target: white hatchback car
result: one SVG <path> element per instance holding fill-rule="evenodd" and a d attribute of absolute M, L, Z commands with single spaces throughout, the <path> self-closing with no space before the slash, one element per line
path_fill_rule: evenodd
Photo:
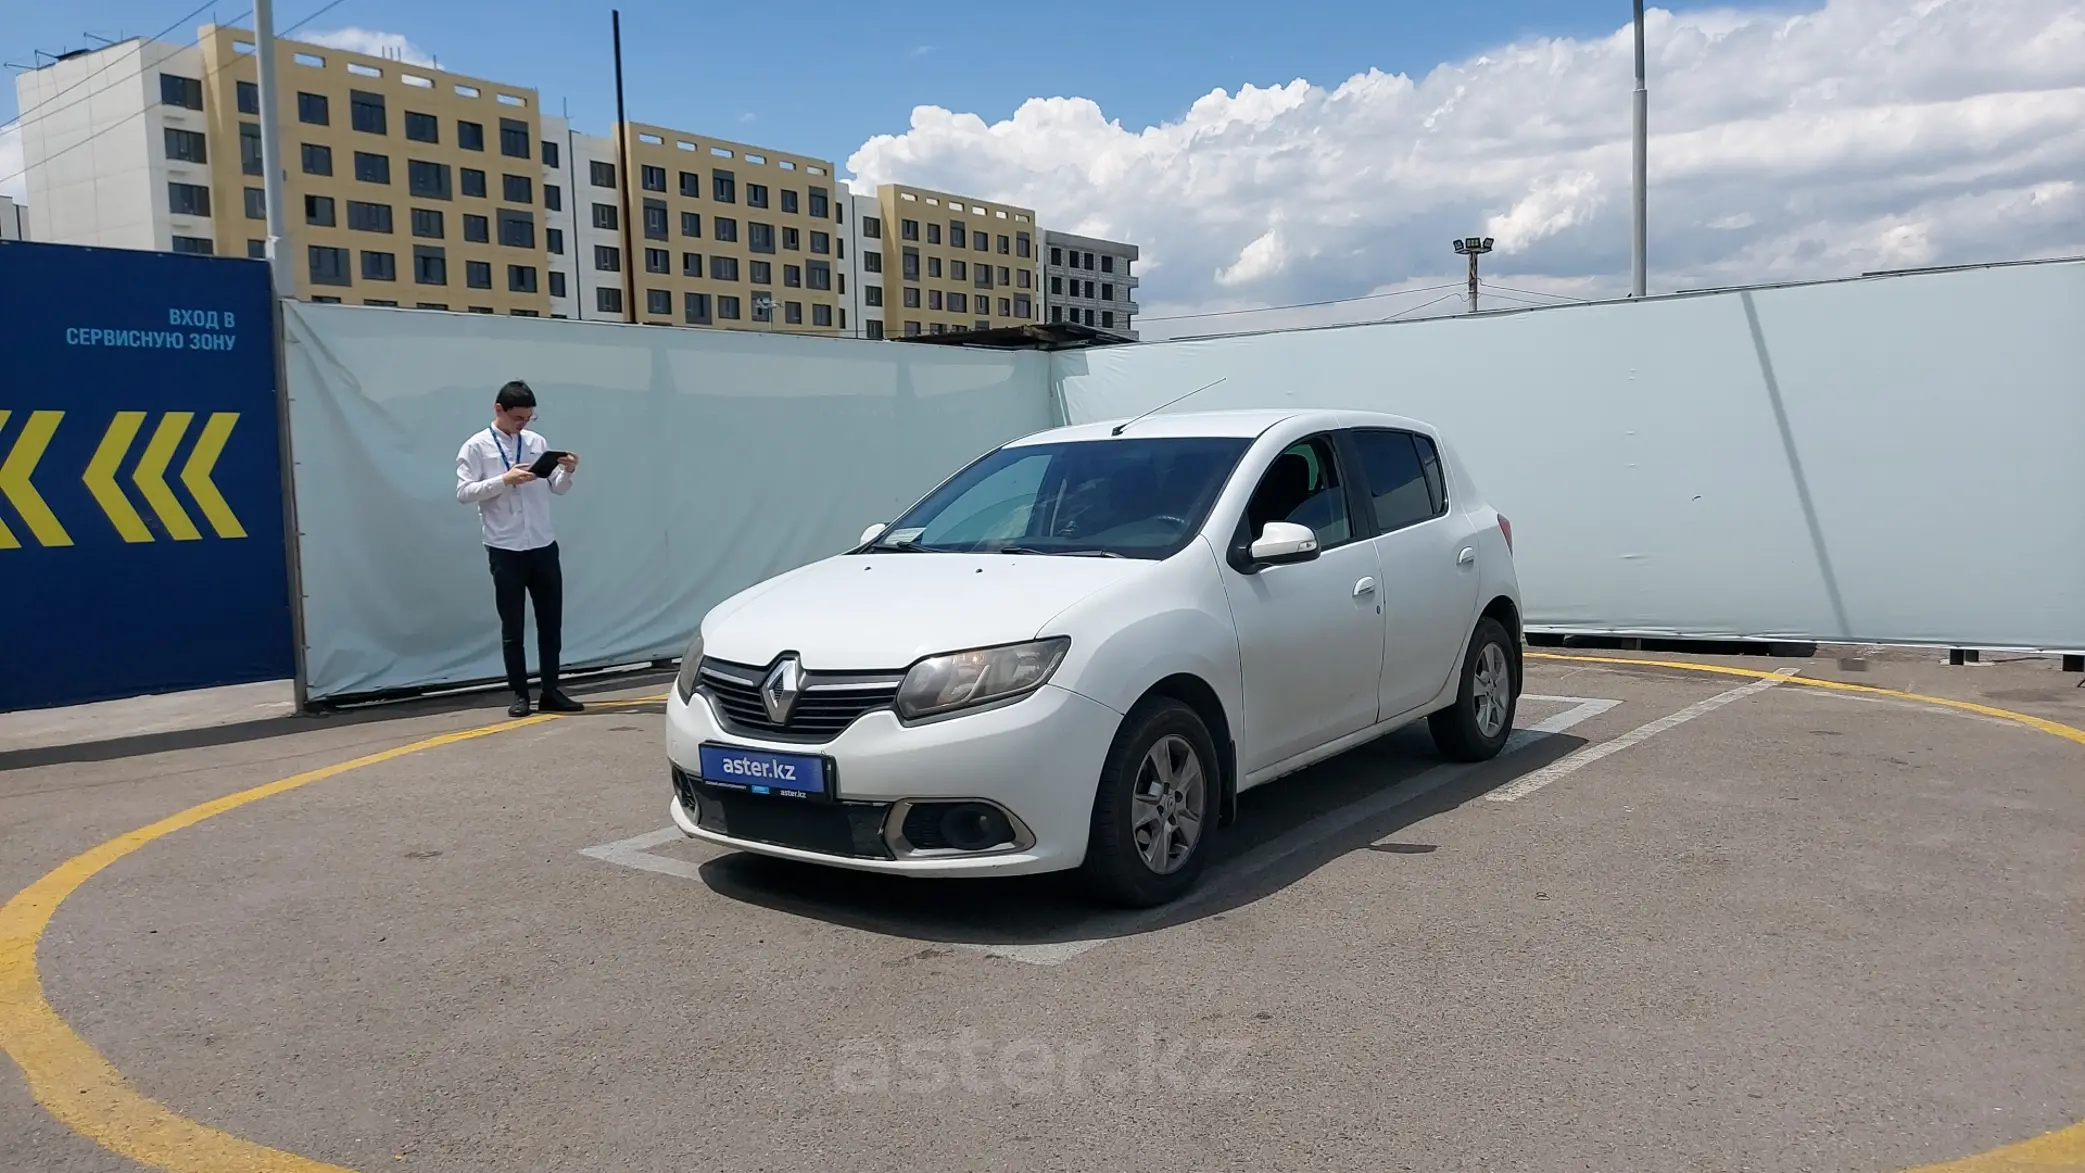
<path fill-rule="evenodd" d="M 1078 869 L 1105 900 L 1137 907 L 1168 902 L 1195 883 L 1215 829 L 1235 819 L 1239 794 L 1426 716 L 1438 748 L 1457 761 L 1495 756 L 1510 734 L 1522 680 L 1520 603 L 1509 522 L 1491 507 L 1434 428 L 1400 417 L 1347 411 L 1178 413 L 1051 430 L 1000 447 L 954 475 L 891 524 L 873 526 L 857 548 L 760 582 L 709 611 L 687 650 L 666 713 L 675 823 L 689 836 L 753 852 L 849 868 L 926 876 L 999 875 Z"/>

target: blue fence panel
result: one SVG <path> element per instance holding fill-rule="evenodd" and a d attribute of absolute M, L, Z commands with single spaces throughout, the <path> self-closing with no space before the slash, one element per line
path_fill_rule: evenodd
<path fill-rule="evenodd" d="M 258 261 L 28 243 L 0 244 L 0 711 L 290 677 L 295 669 L 287 580 L 271 297 L 266 266 Z"/>

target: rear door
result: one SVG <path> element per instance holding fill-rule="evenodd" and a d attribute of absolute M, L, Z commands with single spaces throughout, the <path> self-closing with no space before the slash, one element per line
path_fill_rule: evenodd
<path fill-rule="evenodd" d="M 1425 704 L 1447 685 L 1475 619 L 1479 581 L 1476 544 L 1471 523 L 1449 498 L 1438 452 L 1431 438 L 1411 431 L 1361 427 L 1345 434 L 1355 454 L 1381 571 L 1384 654 L 1379 700 L 1381 719 L 1389 719 Z"/>

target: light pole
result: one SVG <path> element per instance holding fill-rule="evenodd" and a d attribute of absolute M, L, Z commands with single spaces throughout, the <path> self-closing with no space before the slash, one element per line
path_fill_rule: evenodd
<path fill-rule="evenodd" d="M 1633 97 L 1633 213 L 1632 266 L 1633 296 L 1639 298 L 1646 296 L 1647 266 L 1647 92 L 1645 80 L 1645 37 L 1643 0 L 1634 0 L 1635 63 L 1635 85 Z"/>
<path fill-rule="evenodd" d="M 1470 307 L 1469 312 L 1476 313 L 1478 304 L 1479 257 L 1493 250 L 1494 238 L 1486 237 L 1470 237 L 1453 241 L 1454 251 L 1459 255 L 1466 255 L 1468 259 L 1468 287 Z"/>
<path fill-rule="evenodd" d="M 264 253 L 270 268 L 276 297 L 295 297 L 294 265 L 289 251 L 286 210 L 284 206 L 284 172 L 277 119 L 276 54 L 272 0 L 255 0 L 255 51 L 258 74 L 257 92 L 266 233 Z"/>

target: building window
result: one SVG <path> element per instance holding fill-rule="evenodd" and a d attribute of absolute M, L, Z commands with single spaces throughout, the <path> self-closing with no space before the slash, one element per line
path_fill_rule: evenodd
<path fill-rule="evenodd" d="M 347 204 L 348 221 L 347 226 L 350 230 L 389 234 L 393 231 L 392 209 L 390 205 L 349 200 Z"/>
<path fill-rule="evenodd" d="M 801 235 L 798 229 L 791 227 L 785 227 L 782 232 L 781 246 L 785 251 L 801 251 Z"/>
<path fill-rule="evenodd" d="M 411 212 L 412 235 L 417 238 L 434 239 L 443 239 L 445 235 L 444 215 L 442 211 L 434 209 L 414 208 Z"/>
<path fill-rule="evenodd" d="M 466 279 L 468 288 L 492 289 L 492 268 L 490 262 L 480 261 L 466 261 Z"/>
<path fill-rule="evenodd" d="M 862 227 L 862 234 L 866 239 L 881 240 L 881 230 L 880 219 L 876 217 L 863 217 L 860 222 Z"/>
<path fill-rule="evenodd" d="M 323 126 L 330 125 L 329 98 L 325 95 L 303 92 L 297 94 L 297 108 L 298 118 L 301 123 Z"/>
<path fill-rule="evenodd" d="M 462 168 L 460 174 L 460 187 L 462 196 L 476 198 L 485 198 L 487 194 L 487 175 L 482 169 Z"/>
<path fill-rule="evenodd" d="M 882 273 L 882 253 L 874 251 L 864 251 L 861 257 L 863 272 Z"/>
<path fill-rule="evenodd" d="M 773 281 L 771 262 L 754 260 L 749 263 L 749 270 L 748 279 L 751 284 L 762 285 L 772 285 Z"/>
<path fill-rule="evenodd" d="M 644 190 L 663 193 L 667 190 L 666 183 L 666 172 L 664 168 L 651 165 L 642 165 L 640 169 L 640 185 Z"/>
<path fill-rule="evenodd" d="M 161 104 L 199 111 L 203 110 L 203 88 L 200 80 L 161 72 Z"/>
<path fill-rule="evenodd" d="M 465 241 L 475 243 L 490 243 L 489 221 L 485 215 L 465 214 L 463 218 L 463 233 Z"/>
<path fill-rule="evenodd" d="M 645 272 L 656 274 L 665 274 L 671 272 L 671 253 L 667 249 L 647 248 L 645 252 Z"/>
<path fill-rule="evenodd" d="M 678 175 L 680 192 L 685 198 L 699 199 L 701 195 L 701 179 L 698 173 L 683 171 Z"/>
<path fill-rule="evenodd" d="M 667 205 L 660 201 L 645 199 L 642 208 L 642 216 L 643 234 L 647 240 L 669 240 L 669 226 Z"/>
<path fill-rule="evenodd" d="M 1084 324 L 1088 326 L 1094 326 L 1095 310 L 1089 308 L 1084 310 Z"/>
<path fill-rule="evenodd" d="M 968 267 L 966 262 L 961 260 L 951 260 L 949 264 L 949 273 L 951 280 L 962 281 L 968 279 Z"/>
<path fill-rule="evenodd" d="M 943 260 L 938 257 L 929 257 L 927 261 L 928 265 L 928 278 L 937 279 L 943 277 Z"/>
<path fill-rule="evenodd" d="M 564 255 L 565 251 L 563 229 L 545 227 L 545 233 L 546 251 L 552 255 Z"/>
<path fill-rule="evenodd" d="M 1053 266 L 1062 266 L 1062 251 L 1061 247 L 1054 246 L 1049 249 L 1049 264 Z"/>
<path fill-rule="evenodd" d="M 251 259 L 266 259 L 266 242 L 262 240 L 250 239 L 247 242 L 247 256 Z"/>
<path fill-rule="evenodd" d="M 797 288 L 802 286 L 802 269 L 799 265 L 790 264 L 784 266 L 784 287 Z"/>
<path fill-rule="evenodd" d="M 964 223 L 957 221 L 951 221 L 949 227 L 949 244 L 953 247 L 958 249 L 967 247 Z"/>
<path fill-rule="evenodd" d="M 785 302 L 784 311 L 784 324 L 801 325 L 804 319 L 802 303 L 794 301 Z"/>
<path fill-rule="evenodd" d="M 865 337 L 870 340 L 882 340 L 884 336 L 883 323 L 881 319 L 870 319 L 865 322 L 866 333 Z"/>
<path fill-rule="evenodd" d="M 249 175 L 263 175 L 264 169 L 262 161 L 260 131 L 257 123 L 240 122 L 239 132 L 241 163 L 243 173 Z"/>
<path fill-rule="evenodd" d="M 904 281 L 920 281 L 920 255 L 918 250 L 914 248 L 904 248 L 901 255 L 901 276 Z"/>
<path fill-rule="evenodd" d="M 1008 317 L 1012 316 L 1012 305 L 1010 299 L 1002 297 L 997 299 L 998 309 L 998 316 L 1003 317 Z"/>
<path fill-rule="evenodd" d="M 792 189 L 783 189 L 780 194 L 780 210 L 786 214 L 798 214 L 800 209 L 799 193 Z"/>
<path fill-rule="evenodd" d="M 407 140 L 432 144 L 439 142 L 438 119 L 434 115 L 420 112 L 406 111 L 404 122 L 405 136 Z"/>
<path fill-rule="evenodd" d="M 305 174 L 330 177 L 333 173 L 331 147 L 306 143 L 301 145 L 301 155 L 302 169 Z"/>
<path fill-rule="evenodd" d="M 1100 316 L 1101 319 L 1100 324 L 1103 328 L 1114 329 L 1114 312 L 1103 310 Z"/>
<path fill-rule="evenodd" d="M 694 252 L 683 252 L 682 257 L 682 276 L 694 278 L 701 278 L 704 274 L 702 255 Z"/>
<path fill-rule="evenodd" d="M 669 316 L 672 312 L 672 300 L 671 291 L 663 289 L 648 289 L 646 293 L 647 299 L 647 313 L 658 316 Z"/>
<path fill-rule="evenodd" d="M 540 143 L 541 159 L 544 166 L 554 169 L 560 168 L 560 152 L 558 144 L 552 141 L 545 140 Z"/>
<path fill-rule="evenodd" d="M 390 184 L 389 156 L 364 152 L 355 152 L 354 157 L 355 176 L 358 181 L 376 184 Z"/>
<path fill-rule="evenodd" d="M 604 313 L 613 313 L 620 314 L 622 310 L 621 289 L 606 287 L 601 287 L 596 290 L 597 310 Z"/>
<path fill-rule="evenodd" d="M 1031 271 L 1024 268 L 1016 272 L 1018 286 L 1023 289 L 1028 289 L 1032 287 L 1032 276 Z"/>
<path fill-rule="evenodd" d="M 1095 298 L 1095 291 L 1094 282 L 1090 281 L 1083 282 L 1083 297 L 1090 299 Z"/>
<path fill-rule="evenodd" d="M 1032 320 L 1032 301 L 1025 295 L 1018 295 L 1013 298 L 1013 316 L 1025 321 Z"/>
<path fill-rule="evenodd" d="M 445 303 L 419 302 L 414 305 L 416 309 L 424 310 L 447 311 L 450 307 Z"/>
<path fill-rule="evenodd" d="M 167 127 L 164 132 L 165 153 L 168 160 L 207 165 L 207 140 L 202 133 Z"/>
<path fill-rule="evenodd" d="M 262 188 L 243 188 L 245 216 L 250 219 L 266 220 L 265 192 Z"/>
<path fill-rule="evenodd" d="M 921 308 L 920 290 L 916 287 L 908 286 L 903 289 L 902 303 L 905 308 Z"/>
<path fill-rule="evenodd" d="M 751 222 L 748 226 L 747 242 L 749 251 L 757 253 L 772 254 L 776 252 L 776 241 L 774 225 L 758 222 Z"/>
<path fill-rule="evenodd" d="M 901 221 L 901 240 L 916 241 L 920 240 L 919 222 L 914 220 L 906 219 Z"/>
<path fill-rule="evenodd" d="M 308 225 L 330 227 L 336 225 L 335 201 L 333 197 L 326 196 L 308 195 L 304 197 L 306 221 Z"/>
<path fill-rule="evenodd" d="M 313 245 L 308 247 L 308 265 L 310 282 L 317 285 L 349 286 L 352 282 L 349 269 L 350 257 L 348 249 L 326 246 Z"/>
<path fill-rule="evenodd" d="M 596 271 L 611 272 L 620 272 L 620 254 L 619 249 L 613 246 L 596 245 L 594 250 Z"/>
<path fill-rule="evenodd" d="M 813 231 L 810 235 L 810 251 L 815 254 L 829 255 L 831 250 L 831 234 L 821 231 Z"/>
<path fill-rule="evenodd" d="M 806 264 L 808 287 L 813 290 L 830 290 L 832 286 L 832 270 L 830 262 L 813 260 Z"/>
<path fill-rule="evenodd" d="M 927 309 L 941 312 L 944 308 L 944 293 L 938 289 L 928 291 Z"/>
<path fill-rule="evenodd" d="M 617 208 L 612 204 L 594 203 L 592 207 L 592 223 L 594 228 L 604 230 L 615 231 L 619 225 Z"/>
<path fill-rule="evenodd" d="M 927 236 L 926 243 L 938 245 L 942 243 L 942 234 L 941 227 L 937 222 L 926 225 Z"/>
<path fill-rule="evenodd" d="M 612 189 L 616 187 L 616 170 L 613 164 L 596 160 L 590 162 L 590 182 L 595 186 Z"/>
<path fill-rule="evenodd" d="M 505 202 L 528 205 L 533 203 L 533 182 L 528 176 L 505 174 L 503 178 L 503 198 Z"/>
<path fill-rule="evenodd" d="M 719 217 L 713 217 L 712 224 L 712 235 L 715 240 L 728 243 L 738 241 L 737 221 L 733 218 Z"/>
<path fill-rule="evenodd" d="M 418 197 L 448 200 L 452 195 L 450 171 L 449 165 L 421 160 L 408 160 L 408 188 L 411 195 Z"/>
<path fill-rule="evenodd" d="M 519 317 L 540 317 L 538 310 L 515 308 L 508 311 L 510 316 Z"/>
<path fill-rule="evenodd" d="M 538 272 L 535 267 L 526 265 L 509 265 L 509 292 L 534 294 L 538 289 Z M 524 148 L 527 141 L 524 137 Z"/>
<path fill-rule="evenodd" d="M 738 320 L 741 316 L 741 302 L 739 297 L 728 295 L 720 295 L 715 300 L 717 318 L 723 320 Z"/>
<path fill-rule="evenodd" d="M 1011 255 L 1012 250 L 1010 237 L 1004 234 L 998 234 L 996 240 L 997 252 L 1001 255 Z"/>
<path fill-rule="evenodd" d="M 1063 277 L 1054 275 L 1050 279 L 1050 294 L 1059 296 L 1063 295 Z"/>
<path fill-rule="evenodd" d="M 396 281 L 395 255 L 389 252 L 364 250 L 361 254 L 361 275 L 364 280 L 375 281 Z"/>
<path fill-rule="evenodd" d="M 932 308 L 945 308 L 948 312 L 959 313 L 969 313 L 967 294 L 951 292 L 945 296 L 945 306 Z"/>
<path fill-rule="evenodd" d="M 206 217 L 210 216 L 210 190 L 207 186 L 170 182 L 168 186 L 169 200 L 169 211 L 173 214 Z"/>
<path fill-rule="evenodd" d="M 440 247 L 426 246 L 414 246 L 414 280 L 416 284 L 442 286 L 447 284 L 445 249 Z"/>
<path fill-rule="evenodd" d="M 550 295 L 555 298 L 565 298 L 567 294 L 566 274 L 561 271 L 553 270 L 548 274 L 548 286 Z"/>
<path fill-rule="evenodd" d="M 547 210 L 558 211 L 562 209 L 562 189 L 557 185 L 545 183 L 544 188 L 544 205 Z"/>
<path fill-rule="evenodd" d="M 720 281 L 737 282 L 740 278 L 739 261 L 736 257 L 712 256 L 710 260 L 710 276 L 712 280 Z"/>
<path fill-rule="evenodd" d="M 498 212 L 499 243 L 503 246 L 532 249 L 536 248 L 535 221 L 532 213 L 503 209 Z"/>
<path fill-rule="evenodd" d="M 527 124 L 519 120 L 502 118 L 499 122 L 500 152 L 505 157 L 527 160 L 532 157 L 530 146 L 532 135 Z"/>
<path fill-rule="evenodd" d="M 1053 323 L 1063 323 L 1063 308 L 1060 306 L 1053 306 L 1051 311 Z"/>
<path fill-rule="evenodd" d="M 1016 244 L 1015 255 L 1025 259 L 1031 256 L 1032 245 L 1030 235 L 1024 231 L 1015 235 Z"/>
<path fill-rule="evenodd" d="M 718 170 L 713 172 L 712 183 L 712 198 L 719 203 L 736 203 L 735 177 L 732 171 Z"/>
<path fill-rule="evenodd" d="M 809 190 L 809 214 L 812 218 L 821 220 L 829 218 L 831 214 L 829 194 L 826 188 L 813 186 Z"/>
<path fill-rule="evenodd" d="M 931 333 L 937 335 L 942 335 L 948 333 L 948 326 L 943 323 L 937 322 L 932 324 L 931 329 Z"/>
<path fill-rule="evenodd" d="M 214 255 L 214 243 L 210 238 L 176 235 L 171 238 L 173 252 L 196 255 Z"/>
<path fill-rule="evenodd" d="M 353 130 L 380 135 L 387 134 L 387 121 L 385 99 L 379 94 L 356 90 L 350 92 L 351 124 Z"/>
<path fill-rule="evenodd" d="M 707 294 L 694 292 L 684 294 L 684 322 L 693 325 L 707 324 L 710 320 L 710 300 Z"/>
<path fill-rule="evenodd" d="M 746 203 L 749 207 L 762 208 L 769 208 L 769 191 L 767 185 L 750 183 L 746 187 Z"/>
<path fill-rule="evenodd" d="M 458 145 L 462 149 L 481 152 L 485 149 L 484 126 L 480 123 L 472 121 L 459 120 L 457 126 Z"/>
<path fill-rule="evenodd" d="M 879 307 L 883 305 L 883 291 L 881 286 L 870 285 L 862 287 L 864 305 Z"/>
<path fill-rule="evenodd" d="M 1100 270 L 1104 273 L 1114 274 L 1114 256 L 1104 254 L 1100 258 Z"/>
<path fill-rule="evenodd" d="M 690 212 L 682 212 L 680 219 L 681 236 L 692 238 L 701 238 L 701 218 L 698 213 Z"/>
<path fill-rule="evenodd" d="M 1100 287 L 1100 300 L 1107 301 L 1114 301 L 1114 287 L 1112 284 L 1104 283 Z"/>

